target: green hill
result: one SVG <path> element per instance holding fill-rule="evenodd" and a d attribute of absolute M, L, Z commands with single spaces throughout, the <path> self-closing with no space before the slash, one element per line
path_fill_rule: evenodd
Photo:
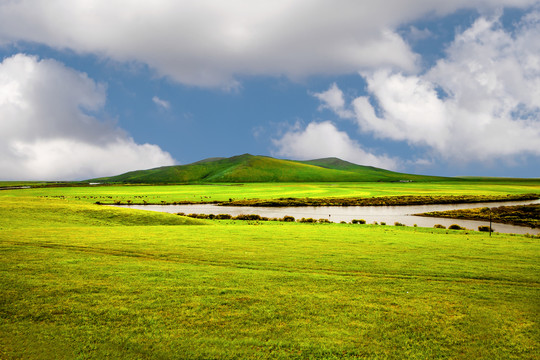
<path fill-rule="evenodd" d="M 368 181 L 433 181 L 448 180 L 448 178 L 400 173 L 387 170 L 370 166 L 365 166 L 352 163 L 333 157 L 327 158 L 303 161 L 297 161 L 306 164 L 318 166 L 323 168 L 339 170 L 350 172 L 359 173 Z M 367 180 L 371 178 L 372 180 Z"/>
<path fill-rule="evenodd" d="M 373 167 L 357 165 L 335 158 L 330 158 L 305 161 L 297 161 L 277 159 L 269 157 L 246 154 L 227 158 L 210 158 L 186 165 L 168 166 L 145 170 L 134 171 L 115 176 L 93 179 L 88 181 L 115 183 L 239 183 L 250 182 L 338 182 L 381 181 L 389 182 L 402 181 L 428 181 L 441 180 L 445 178 L 403 174 Z"/>

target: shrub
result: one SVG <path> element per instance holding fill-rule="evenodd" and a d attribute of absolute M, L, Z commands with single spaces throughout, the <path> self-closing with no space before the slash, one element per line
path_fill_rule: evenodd
<path fill-rule="evenodd" d="M 215 216 L 215 219 L 230 219 L 233 217 L 229 214 L 219 214 Z"/>
<path fill-rule="evenodd" d="M 483 232 L 488 232 L 490 231 L 490 227 L 488 226 L 479 226 L 478 229 L 478 231 Z M 492 232 L 496 231 L 492 228 L 491 231 Z"/>
<path fill-rule="evenodd" d="M 303 218 L 299 220 L 299 222 L 304 223 L 312 223 L 316 222 L 316 220 L 312 218 Z"/>
<path fill-rule="evenodd" d="M 366 221 L 363 219 L 353 219 L 352 222 L 354 224 L 366 224 Z"/>
<path fill-rule="evenodd" d="M 395 226 L 406 226 L 406 225 L 399 222 L 395 222 L 394 225 Z"/>
<path fill-rule="evenodd" d="M 443 225 L 439 224 L 435 224 L 434 227 L 434 228 L 445 229 L 447 228 Z"/>
<path fill-rule="evenodd" d="M 382 226 L 386 225 L 386 222 L 381 222 L 380 225 L 384 225 Z"/>
<path fill-rule="evenodd" d="M 324 218 L 322 218 L 317 221 L 320 223 L 331 223 L 328 219 Z"/>
<path fill-rule="evenodd" d="M 449 226 L 448 229 L 455 230 L 464 230 L 466 229 L 456 224 L 453 224 Z"/>
<path fill-rule="evenodd" d="M 232 219 L 239 220 L 261 220 L 261 219 L 260 215 L 254 214 L 241 214 L 237 216 Z"/>
<path fill-rule="evenodd" d="M 283 217 L 282 221 L 287 222 L 294 222 L 295 220 L 296 219 L 292 216 L 289 216 L 287 215 Z"/>

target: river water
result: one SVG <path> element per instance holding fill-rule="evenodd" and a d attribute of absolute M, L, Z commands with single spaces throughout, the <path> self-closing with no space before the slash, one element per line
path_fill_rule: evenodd
<path fill-rule="evenodd" d="M 388 225 L 393 225 L 396 221 L 408 226 L 431 227 L 438 223 L 447 227 L 453 224 L 457 224 L 468 229 L 475 230 L 482 225 L 489 225 L 489 221 L 480 221 L 444 218 L 425 217 L 413 215 L 428 212 L 474 208 L 535 204 L 540 204 L 540 200 L 528 201 L 491 202 L 483 203 L 461 204 L 427 205 L 385 206 L 329 206 L 274 207 L 224 206 L 212 204 L 170 205 L 114 205 L 121 207 L 171 213 L 200 214 L 229 214 L 233 216 L 244 214 L 257 214 L 264 217 L 273 218 L 282 218 L 287 215 L 292 216 L 297 220 L 302 218 L 325 219 L 334 222 L 350 222 L 354 219 L 364 219 L 368 224 L 384 222 Z M 527 227 L 509 225 L 505 224 L 493 223 L 492 227 L 495 232 L 525 234 L 540 234 L 540 229 L 534 229 Z"/>

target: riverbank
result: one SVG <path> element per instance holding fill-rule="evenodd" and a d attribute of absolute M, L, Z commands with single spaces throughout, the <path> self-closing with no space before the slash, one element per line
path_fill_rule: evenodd
<path fill-rule="evenodd" d="M 492 208 L 485 207 L 470 209 L 465 209 L 442 211 L 423 213 L 418 215 L 432 217 L 462 219 L 482 221 L 491 221 L 499 223 L 509 224 L 519 226 L 527 226 L 533 228 L 540 228 L 540 204 L 534 204 L 530 205 L 504 206 Z"/>
<path fill-rule="evenodd" d="M 215 204 L 221 206 L 227 206 L 274 207 L 292 207 L 315 206 L 396 206 L 419 205 L 452 204 L 511 201 L 534 200 L 540 199 L 539 193 L 529 193 L 527 194 L 487 195 L 460 195 L 440 196 L 434 195 L 420 196 L 416 195 L 394 196 L 362 197 L 349 197 L 343 198 L 329 197 L 319 198 L 315 197 L 311 198 L 294 198 L 294 197 L 271 199 L 260 199 L 256 198 L 239 200 L 230 199 L 227 201 L 193 201 L 189 200 L 171 201 L 162 200 L 158 202 L 139 198 L 122 200 L 106 201 L 96 201 L 95 203 L 99 205 L 189 205 L 205 203 L 210 204 Z"/>
<path fill-rule="evenodd" d="M 426 217 L 414 215 L 421 213 L 482 207 L 495 207 L 505 205 L 528 205 L 532 203 L 540 203 L 540 200 L 522 200 L 518 201 L 450 204 L 413 205 L 391 206 L 308 206 L 284 207 L 223 206 L 205 203 L 177 205 L 111 205 L 114 206 L 176 214 L 189 214 L 199 218 L 210 219 L 222 219 L 233 218 L 253 220 L 258 216 L 262 219 L 289 219 L 285 221 L 293 219 L 300 222 L 323 223 L 331 222 L 338 223 L 358 223 L 388 225 L 398 224 L 407 226 L 431 228 L 435 225 L 449 227 L 457 223 L 461 227 L 471 230 L 476 230 L 481 226 L 490 224 L 485 222 L 472 220 Z M 536 235 L 540 234 L 540 229 L 533 229 L 529 227 L 509 225 L 497 223 L 495 228 L 497 232 L 517 234 L 529 234 Z"/>
<path fill-rule="evenodd" d="M 457 204 L 483 202 L 516 201 L 525 200 L 536 200 L 540 198 L 540 194 L 529 194 L 487 195 L 463 195 L 441 196 L 434 195 L 422 196 L 395 196 L 342 198 L 283 198 L 268 200 L 253 199 L 230 201 L 219 205 L 238 206 L 284 207 L 313 206 L 396 206 L 419 205 L 446 204 Z"/>

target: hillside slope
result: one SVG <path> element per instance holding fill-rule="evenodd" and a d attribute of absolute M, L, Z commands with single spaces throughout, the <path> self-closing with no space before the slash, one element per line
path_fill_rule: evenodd
<path fill-rule="evenodd" d="M 257 182 L 321 182 L 394 181 L 433 181 L 441 178 L 403 174 L 377 168 L 358 165 L 335 158 L 320 159 L 307 161 L 297 161 L 277 159 L 269 157 L 246 154 L 227 158 L 217 158 L 207 159 L 186 165 L 170 166 L 162 167 L 146 170 L 133 171 L 115 176 L 93 179 L 88 181 L 95 181 L 111 183 L 232 183 Z"/>
<path fill-rule="evenodd" d="M 371 177 L 375 181 L 398 181 L 402 180 L 419 181 L 439 181 L 443 179 L 449 179 L 435 176 L 429 176 L 409 174 L 395 172 L 370 166 L 365 166 L 352 163 L 333 157 L 329 158 L 325 158 L 303 161 L 297 161 L 306 164 L 318 166 L 323 168 L 339 170 L 361 174 L 368 182 Z"/>

